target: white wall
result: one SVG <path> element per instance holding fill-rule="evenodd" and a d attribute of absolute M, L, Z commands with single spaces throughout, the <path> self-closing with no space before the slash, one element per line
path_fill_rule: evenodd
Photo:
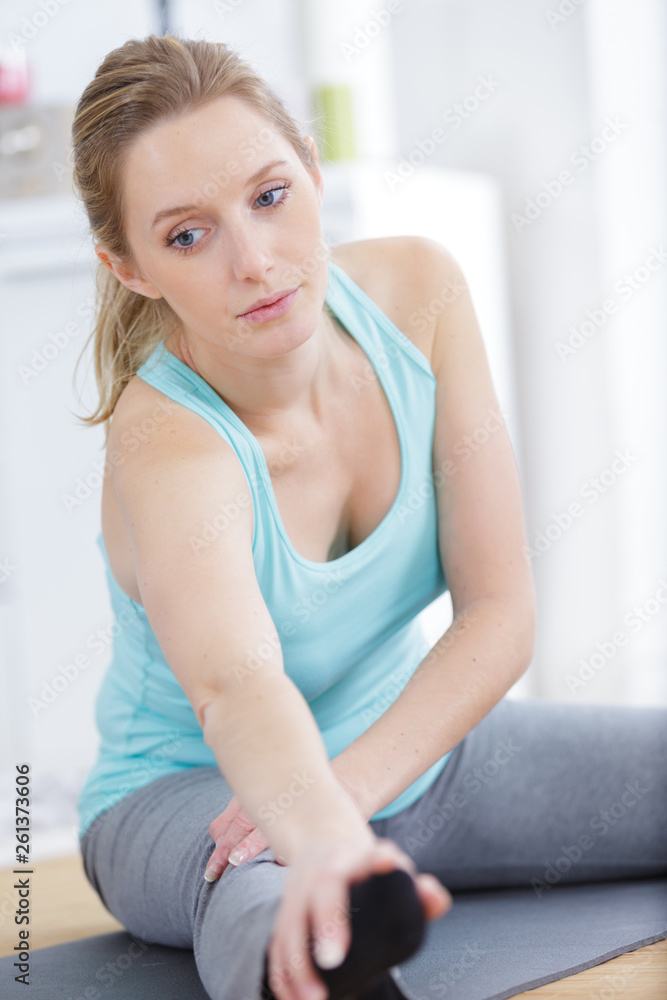
<path fill-rule="evenodd" d="M 664 115 L 658 113 L 664 82 L 665 27 L 656 0 L 643 0 L 623 10 L 624 4 L 600 4 L 597 19 L 588 24 L 580 6 L 571 5 L 574 13 L 551 27 L 546 15 L 557 3 L 522 0 L 413 0 L 391 26 L 395 60 L 401 152 L 405 157 L 445 119 L 448 108 L 472 96 L 481 77 L 490 76 L 498 85 L 458 127 L 450 124 L 429 161 L 447 167 L 488 172 L 501 181 L 507 213 L 505 225 L 521 419 L 529 543 L 548 530 L 555 539 L 532 562 L 538 590 L 538 637 L 534 662 L 526 676 L 532 695 L 569 700 L 667 704 L 667 604 L 636 631 L 624 622 L 629 611 L 652 597 L 667 566 L 664 542 L 665 478 L 665 425 L 664 304 L 647 305 L 664 281 L 664 269 L 623 311 L 623 330 L 612 342 L 608 326 L 565 361 L 555 348 L 609 296 L 610 281 L 639 266 L 654 242 L 665 241 L 664 156 Z M 568 166 L 574 179 L 530 224 L 518 230 L 511 218 Z M 630 124 L 585 171 L 570 160 L 582 144 L 589 144 L 619 111 Z M 640 455 L 604 494 L 592 487 L 595 503 L 581 494 L 588 481 L 610 467 L 618 448 Z M 620 629 L 628 643 L 594 669 L 591 679 L 571 690 L 567 679 Z M 603 81 L 592 96 L 592 53 L 603 59 L 604 43 L 589 35 L 603 23 L 614 40 Z M 582 514 L 561 533 L 552 520 L 577 500 Z M 601 179 L 614 174 L 614 197 L 599 198 Z M 632 163 L 634 180 L 614 168 L 621 163 Z M 613 261 L 604 253 L 612 230 L 615 235 Z"/>
<path fill-rule="evenodd" d="M 310 114 L 309 104 L 303 83 L 298 12 L 295 0 L 173 0 L 170 4 L 170 30 L 177 31 L 181 37 L 202 38 L 226 43 L 240 53 L 276 90 L 281 97 L 289 102 L 290 110 L 300 118 L 307 119 Z"/>
<path fill-rule="evenodd" d="M 45 11 L 38 2 L 31 3 L 24 0 L 3 0 L 0 10 L 0 45 L 24 48 L 34 77 L 32 104 L 75 104 L 85 86 L 93 76 L 97 67 L 107 53 L 131 37 L 142 37 L 159 28 L 158 6 L 156 0 L 116 0 L 112 3 L 87 0 L 50 0 Z"/>

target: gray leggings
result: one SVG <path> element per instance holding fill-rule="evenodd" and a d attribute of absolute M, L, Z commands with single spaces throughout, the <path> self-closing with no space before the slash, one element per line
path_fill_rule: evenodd
<path fill-rule="evenodd" d="M 666 876 L 667 872 L 667 708 L 613 706 L 503 698 L 455 748 L 443 771 L 421 798 L 397 815 L 370 823 L 377 836 L 391 838 L 414 860 L 419 871 L 433 873 L 451 890 L 531 885 L 538 896 L 557 883 Z M 199 767 L 160 778 L 133 792 L 98 817 L 80 841 L 86 875 L 109 911 L 133 934 L 148 942 L 193 949 L 199 976 L 212 1000 L 259 1000 L 263 962 L 288 869 L 276 863 L 271 847 L 237 868 L 227 867 L 218 881 L 210 884 L 202 878 L 214 845 L 207 828 L 234 794 L 216 767 Z"/>

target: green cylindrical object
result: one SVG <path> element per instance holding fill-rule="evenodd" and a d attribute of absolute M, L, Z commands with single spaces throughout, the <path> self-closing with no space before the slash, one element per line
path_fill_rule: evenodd
<path fill-rule="evenodd" d="M 350 85 L 346 84 L 318 85 L 313 89 L 313 100 L 317 114 L 324 114 L 320 137 L 322 143 L 321 150 L 323 158 L 328 161 L 334 161 L 354 159 L 357 155 L 354 126 L 352 92 Z"/>

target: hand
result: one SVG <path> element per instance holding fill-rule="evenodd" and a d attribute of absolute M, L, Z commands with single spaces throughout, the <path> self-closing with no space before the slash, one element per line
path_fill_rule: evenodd
<path fill-rule="evenodd" d="M 234 795 L 223 812 L 210 823 L 209 832 L 216 845 L 207 865 L 205 876 L 208 881 L 214 881 L 218 879 L 229 863 L 240 864 L 254 857 L 270 846 L 261 832 L 255 825 L 240 804 L 238 797 Z M 229 860 L 231 852 L 244 852 L 238 861 Z M 276 860 L 278 864 L 286 864 L 285 860 L 277 856 Z"/>
<path fill-rule="evenodd" d="M 238 798 L 235 794 L 223 812 L 210 823 L 209 832 L 216 845 L 207 865 L 205 876 L 209 882 L 218 879 L 229 863 L 234 864 L 241 864 L 251 859 L 270 846 L 266 839 L 241 806 Z M 337 780 L 354 801 L 365 821 L 370 819 L 367 810 L 356 796 L 355 791 L 340 774 L 336 774 Z M 336 757 L 331 762 L 332 770 L 336 773 Z M 286 865 L 285 860 L 277 856 L 277 864 Z M 234 858 L 230 859 L 232 852 L 238 856 L 238 861 Z"/>
<path fill-rule="evenodd" d="M 328 992 L 311 959 L 309 939 L 312 935 L 314 958 L 323 969 L 343 963 L 351 942 L 349 907 L 349 885 L 366 880 L 371 874 L 389 872 L 401 867 L 412 876 L 427 919 L 437 919 L 451 908 L 451 895 L 433 875 L 418 873 L 414 862 L 390 838 L 376 838 L 371 829 L 344 838 L 321 841 L 312 846 L 290 866 L 268 948 L 268 984 L 278 1000 L 326 1000 Z M 322 944 L 339 954 L 327 962 L 319 950 Z"/>

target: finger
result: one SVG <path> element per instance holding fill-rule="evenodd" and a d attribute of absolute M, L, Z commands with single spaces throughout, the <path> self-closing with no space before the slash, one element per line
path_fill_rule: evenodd
<path fill-rule="evenodd" d="M 378 838 L 365 854 L 359 857 L 353 865 L 346 870 L 352 883 L 366 880 L 372 873 L 382 874 L 401 868 L 407 872 L 414 878 L 418 872 L 413 860 L 401 850 L 395 842 L 388 838 Z"/>
<path fill-rule="evenodd" d="M 213 853 L 209 859 L 205 870 L 204 877 L 206 881 L 211 882 L 216 881 L 228 865 L 227 853 L 228 849 L 223 847 L 216 847 Z"/>
<path fill-rule="evenodd" d="M 209 833 L 212 839 L 217 842 L 221 837 L 225 835 L 238 813 L 242 808 L 240 803 L 235 796 L 230 801 L 227 806 L 209 825 Z"/>
<path fill-rule="evenodd" d="M 260 831 L 256 829 L 249 835 L 245 837 L 239 842 L 233 838 L 233 829 L 218 842 L 208 862 L 204 876 L 208 882 L 217 880 L 228 865 L 236 866 L 256 856 L 269 846 Z"/>
<path fill-rule="evenodd" d="M 245 837 L 233 850 L 229 856 L 229 863 L 235 866 L 239 865 L 256 856 L 268 847 L 268 843 L 262 833 L 258 829 L 254 829 L 252 833 Z"/>
<path fill-rule="evenodd" d="M 424 908 L 425 916 L 430 920 L 437 920 L 451 909 L 453 902 L 451 895 L 437 878 L 427 873 L 417 875 L 415 882 L 418 894 Z"/>
<path fill-rule="evenodd" d="M 303 1000 L 307 996 L 312 1000 L 326 1000 L 327 996 L 326 986 L 317 975 L 309 956 L 309 939 L 310 931 L 305 907 L 290 897 L 290 903 L 283 908 L 274 928 L 274 934 L 269 950 L 269 985 L 278 1000 Z"/>
<path fill-rule="evenodd" d="M 224 856 L 226 861 L 230 853 L 240 846 L 245 839 L 254 832 L 261 833 L 244 810 L 240 810 L 223 838 L 216 843 L 216 847 L 226 847 L 226 852 Z"/>
<path fill-rule="evenodd" d="M 453 902 L 450 895 L 440 881 L 429 873 L 419 873 L 414 860 L 404 852 L 389 838 L 380 838 L 376 846 L 375 859 L 372 866 L 374 872 L 386 872 L 400 868 L 406 871 L 412 878 L 427 919 L 440 919 L 451 907 Z"/>
<path fill-rule="evenodd" d="M 227 828 L 225 833 L 216 839 L 216 849 L 224 860 L 226 862 L 230 853 L 250 834 L 257 829 L 254 824 L 243 810 L 241 809 Z"/>
<path fill-rule="evenodd" d="M 328 969 L 340 966 L 348 953 L 351 942 L 351 929 L 349 919 L 349 903 L 350 893 L 348 879 L 342 866 L 334 866 L 332 870 L 318 880 L 317 893 L 311 904 L 311 922 L 313 937 L 313 949 L 315 961 L 322 967 Z"/>

